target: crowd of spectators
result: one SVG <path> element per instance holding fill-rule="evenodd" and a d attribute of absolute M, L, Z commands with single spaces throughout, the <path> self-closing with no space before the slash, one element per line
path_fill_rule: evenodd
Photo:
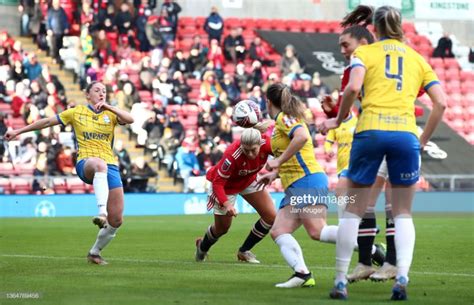
<path fill-rule="evenodd" d="M 130 135 L 135 138 L 139 147 L 143 147 L 167 167 L 169 175 L 184 178 L 184 191 L 190 191 L 188 184 L 189 177 L 202 176 L 209 167 L 216 164 L 226 147 L 236 137 L 231 120 L 232 106 L 242 99 L 251 99 L 259 104 L 265 117 L 268 117 L 265 99 L 266 88 L 272 83 L 281 81 L 292 87 L 304 103 L 331 92 L 322 82 L 318 74 L 306 74 L 304 65 L 293 46 L 288 45 L 280 61 L 271 48 L 250 30 L 239 27 L 226 27 L 225 20 L 214 6 L 200 29 L 189 30 L 180 26 L 179 15 L 181 8 L 177 1 L 166 0 L 160 4 L 155 1 L 113 1 L 89 0 L 74 2 L 53 0 L 49 5 L 44 0 L 21 1 L 23 35 L 31 35 L 40 47 L 49 51 L 49 55 L 66 68 L 73 70 L 82 88 L 91 81 L 100 80 L 107 85 L 110 102 L 130 111 L 136 120 L 130 128 Z M 21 43 L 13 40 L 5 33 L 0 36 L 0 61 L 3 65 L 0 77 L 0 94 L 5 103 L 11 103 L 14 117 L 21 117 L 26 124 L 42 117 L 53 115 L 76 104 L 66 98 L 64 87 L 57 78 L 49 73 L 47 66 L 39 64 L 35 54 L 26 54 L 21 48 Z M 74 153 L 74 145 L 64 146 L 68 136 L 59 134 L 71 133 L 71 129 L 56 127 L 45 136 L 39 135 L 28 142 L 24 138 L 13 151 L 7 147 L 2 156 L 3 161 L 39 163 L 38 158 L 27 158 L 46 146 L 40 172 L 47 173 L 73 174 L 74 169 L 66 159 Z M 123 178 L 141 175 L 147 179 L 157 175 L 142 159 L 132 160 L 121 142 L 116 149 Z M 131 191 L 150 190 L 140 182 L 130 186 Z M 58 162 L 65 168 L 59 169 Z"/>

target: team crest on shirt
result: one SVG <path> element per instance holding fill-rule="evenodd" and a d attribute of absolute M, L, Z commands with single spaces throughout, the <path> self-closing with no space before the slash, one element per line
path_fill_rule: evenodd
<path fill-rule="evenodd" d="M 246 166 L 246 162 L 243 162 L 242 166 Z"/>
<path fill-rule="evenodd" d="M 227 159 L 225 159 L 221 167 L 222 172 L 223 171 L 225 171 L 229 170 L 230 166 L 231 166 L 231 162 Z"/>
<path fill-rule="evenodd" d="M 110 120 L 109 116 L 105 114 L 103 117 L 103 119 L 106 124 L 110 124 Z"/>

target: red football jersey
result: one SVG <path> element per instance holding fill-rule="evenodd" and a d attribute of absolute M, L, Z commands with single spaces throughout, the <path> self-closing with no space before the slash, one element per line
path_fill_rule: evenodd
<path fill-rule="evenodd" d="M 268 157 L 272 152 L 270 138 L 266 135 L 262 135 L 261 148 L 258 156 L 253 160 L 249 159 L 243 152 L 240 146 L 240 140 L 234 142 L 228 147 L 219 163 L 209 169 L 206 175 L 207 180 L 212 182 L 213 193 L 215 194 L 220 205 L 227 201 L 227 195 L 237 194 L 246 189 L 256 178 L 257 174 L 264 166 Z"/>

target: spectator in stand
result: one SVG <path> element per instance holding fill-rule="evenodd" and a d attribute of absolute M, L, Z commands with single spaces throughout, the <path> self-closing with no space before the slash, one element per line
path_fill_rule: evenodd
<path fill-rule="evenodd" d="M 61 105 L 60 104 L 57 99 L 54 95 L 49 95 L 47 99 L 47 105 L 44 109 L 44 116 L 47 117 L 51 117 L 56 115 L 64 110 L 64 107 Z"/>
<path fill-rule="evenodd" d="M 6 115 L 4 113 L 0 112 L 0 161 L 1 163 L 5 156 L 7 151 L 6 146 L 7 145 L 3 138 L 3 136 L 6 132 L 8 130 L 8 126 L 7 128 L 5 120 Z"/>
<path fill-rule="evenodd" d="M 264 69 L 259 61 L 254 61 L 252 64 L 252 71 L 248 79 L 248 83 L 247 85 L 248 89 L 250 89 L 256 86 L 263 86 L 264 82 L 264 78 L 265 80 L 267 74 L 265 69 Z"/>
<path fill-rule="evenodd" d="M 240 99 L 240 91 L 236 84 L 235 84 L 234 80 L 230 74 L 226 73 L 224 76 L 223 81 L 221 85 L 222 89 L 227 93 L 227 96 L 230 101 L 232 106 L 236 104 Z"/>
<path fill-rule="evenodd" d="M 129 186 L 131 192 L 140 193 L 151 192 L 152 190 L 148 188 L 148 182 L 149 178 L 155 177 L 158 175 L 149 165 L 144 159 L 143 157 L 139 157 L 134 160 L 131 169 L 131 174 Z"/>
<path fill-rule="evenodd" d="M 39 63 L 37 59 L 37 55 L 33 52 L 29 54 L 28 54 L 27 58 L 24 59 L 23 65 L 25 72 L 27 76 L 30 81 L 36 80 L 40 75 L 42 71 L 42 67 L 40 63 Z"/>
<path fill-rule="evenodd" d="M 93 27 L 94 25 L 94 14 L 90 1 L 81 1 L 81 6 L 79 14 L 79 19 L 81 27 L 81 32 L 83 27 Z"/>
<path fill-rule="evenodd" d="M 12 79 L 15 83 L 21 81 L 27 77 L 25 73 L 25 70 L 21 61 L 19 60 L 15 60 L 17 61 L 14 61 L 13 67 L 11 70 L 11 81 Z"/>
<path fill-rule="evenodd" d="M 217 99 L 222 91 L 223 91 L 222 88 L 219 83 L 216 79 L 215 73 L 211 71 L 206 71 L 208 72 L 205 72 L 203 77 L 203 81 L 201 84 L 200 94 L 200 98 L 203 100 L 210 101 L 213 99 Z"/>
<path fill-rule="evenodd" d="M 117 98 L 118 104 L 121 109 L 125 109 L 129 112 L 132 108 L 133 104 L 138 103 L 140 103 L 140 99 L 137 91 L 135 87 L 131 82 L 127 81 L 123 85 L 122 89 L 118 91 L 117 96 Z"/>
<path fill-rule="evenodd" d="M 267 78 L 267 80 L 262 87 L 262 91 L 265 92 L 267 92 L 268 87 L 275 83 L 278 83 L 280 80 L 278 74 L 274 73 L 270 73 Z"/>
<path fill-rule="evenodd" d="M 164 0 L 164 3 L 162 4 L 161 11 L 166 10 L 170 20 L 173 31 L 172 31 L 175 37 L 176 34 L 178 25 L 178 15 L 181 11 L 182 10 L 179 4 L 177 3 L 173 0 Z"/>
<path fill-rule="evenodd" d="M 50 71 L 48 65 L 44 64 L 42 67 L 41 74 L 38 78 L 37 81 L 41 88 L 41 90 L 47 92 L 47 84 L 49 83 L 53 83 L 55 87 L 56 91 L 58 95 L 63 96 L 65 95 L 65 89 L 63 85 L 57 76 L 53 74 L 50 74 Z"/>
<path fill-rule="evenodd" d="M 119 140 L 115 142 L 114 152 L 117 158 L 120 173 L 122 182 L 127 182 L 127 178 L 130 176 L 131 172 L 131 161 L 130 156 L 128 152 L 124 146 L 122 140 Z M 128 186 L 128 182 L 123 184 Z"/>
<path fill-rule="evenodd" d="M 266 105 L 266 101 L 264 97 L 264 95 L 260 86 L 255 86 L 252 90 L 250 94 L 248 99 L 253 101 L 259 105 L 262 115 L 263 119 L 264 118 L 268 117 L 268 110 Z"/>
<path fill-rule="evenodd" d="M 95 36 L 94 43 L 95 49 L 93 55 L 95 57 L 99 59 L 100 61 L 101 66 L 103 66 L 107 61 L 108 57 L 113 55 L 113 53 L 109 39 L 107 38 L 105 30 L 101 29 L 103 30 L 99 30 Z"/>
<path fill-rule="evenodd" d="M 33 13 L 30 19 L 29 23 L 29 27 L 30 33 L 32 36 L 33 42 L 39 44 L 39 36 L 42 23 L 43 25 L 44 16 L 41 7 L 41 1 L 39 0 L 34 0 L 34 4 Z"/>
<path fill-rule="evenodd" d="M 213 66 L 218 78 L 222 77 L 223 73 L 223 68 L 225 60 L 223 54 L 222 48 L 219 45 L 218 41 L 216 39 L 212 39 L 214 40 L 211 40 L 211 44 L 207 57 L 209 61 L 213 63 Z"/>
<path fill-rule="evenodd" d="M 472 47 L 469 48 L 468 60 L 470 63 L 474 63 L 474 48 Z"/>
<path fill-rule="evenodd" d="M 143 128 L 147 133 L 148 136 L 146 142 L 146 146 L 148 149 L 155 150 L 158 148 L 159 143 L 164 131 L 164 126 L 163 122 L 159 120 L 157 115 L 155 114 L 151 115 L 149 119 L 144 123 Z"/>
<path fill-rule="evenodd" d="M 166 127 L 170 128 L 172 133 L 172 137 L 176 139 L 181 143 L 183 140 L 185 136 L 185 132 L 184 127 L 180 121 L 179 116 L 177 112 L 173 110 L 170 114 L 168 121 L 165 125 Z"/>
<path fill-rule="evenodd" d="M 165 96 L 168 101 L 168 103 L 175 104 L 180 100 L 174 100 L 173 94 L 173 90 L 174 88 L 172 80 L 169 79 L 168 74 L 167 72 L 160 72 L 158 79 L 153 80 L 154 86 L 154 87 L 158 89 L 160 91 L 161 95 Z"/>
<path fill-rule="evenodd" d="M 47 104 L 47 99 L 48 95 L 43 91 L 42 91 L 40 86 L 38 82 L 36 81 L 32 81 L 30 85 L 30 91 L 31 89 L 30 97 L 29 97 L 32 104 L 34 105 L 40 110 L 45 108 Z"/>
<path fill-rule="evenodd" d="M 232 28 L 229 35 L 224 39 L 224 55 L 226 60 L 231 61 L 235 64 L 239 62 L 244 61 L 246 53 L 245 42 L 243 36 L 239 34 L 239 28 Z"/>
<path fill-rule="evenodd" d="M 215 112 L 219 117 L 231 103 L 227 96 L 227 93 L 224 91 L 222 91 L 217 100 L 213 103 L 211 103 L 211 110 Z"/>
<path fill-rule="evenodd" d="M 210 42 L 214 39 L 218 41 L 219 45 L 220 44 L 223 31 L 224 27 L 224 22 L 222 18 L 218 13 L 217 7 L 213 6 L 211 9 L 211 13 L 207 18 L 205 21 L 204 25 L 204 29 L 205 31 L 208 35 L 209 42 Z"/>
<path fill-rule="evenodd" d="M 75 168 L 73 160 L 72 151 L 70 147 L 61 147 L 56 159 L 57 167 L 59 171 L 62 175 L 71 175 L 75 172 Z"/>
<path fill-rule="evenodd" d="M 26 36 L 31 33 L 30 32 L 29 27 L 31 18 L 32 18 L 34 11 L 35 1 L 33 0 L 20 0 L 19 2 L 18 11 L 22 14 L 21 19 L 21 31 L 20 35 L 25 36 Z"/>
<path fill-rule="evenodd" d="M 202 43 L 201 36 L 199 35 L 194 35 L 193 38 L 193 42 L 191 46 L 191 49 L 197 49 L 199 54 L 202 58 L 206 58 L 207 57 L 208 47 L 207 47 Z"/>
<path fill-rule="evenodd" d="M 133 16 L 132 15 L 130 11 L 130 7 L 128 3 L 127 2 L 123 2 L 120 6 L 120 10 L 115 16 L 114 23 L 116 26 L 118 30 L 119 35 L 124 36 L 122 35 L 127 35 L 129 30 L 132 29 Z"/>
<path fill-rule="evenodd" d="M 175 38 L 175 34 L 174 32 L 172 23 L 168 14 L 168 12 L 166 9 L 162 9 L 161 14 L 158 21 L 159 25 L 159 30 L 162 37 L 163 38 L 164 48 L 166 48 L 173 42 Z"/>
<path fill-rule="evenodd" d="M 22 47 L 22 45 L 21 41 L 15 41 L 11 40 L 13 41 L 12 47 L 13 46 L 10 53 L 10 60 L 11 62 L 18 61 L 22 62 L 24 59 L 26 54 L 25 53 Z M 10 40 L 6 43 L 9 44 Z"/>
<path fill-rule="evenodd" d="M 182 72 L 179 71 L 175 71 L 173 75 L 173 81 L 172 79 L 173 89 L 173 99 L 176 104 L 181 104 L 179 105 L 187 104 L 189 100 L 188 99 L 188 93 L 192 91 L 189 85 L 187 85 L 186 81 Z"/>
<path fill-rule="evenodd" d="M 200 145 L 201 151 L 197 156 L 198 163 L 200 168 L 201 174 L 205 174 L 209 168 L 215 165 L 220 160 L 216 158 L 216 154 L 212 152 L 212 143 L 208 142 L 205 143 L 201 144 Z"/>
<path fill-rule="evenodd" d="M 189 70 L 192 71 L 194 78 L 199 79 L 201 78 L 202 71 L 204 68 L 207 62 L 206 57 L 200 54 L 198 49 L 193 47 L 190 52 L 190 54 L 187 60 L 188 66 L 189 66 Z"/>
<path fill-rule="evenodd" d="M 139 50 L 142 52 L 148 52 L 150 49 L 150 43 L 148 40 L 146 32 L 146 26 L 148 18 L 151 14 L 151 10 L 149 9 L 140 9 L 139 12 L 138 16 L 135 23 L 136 25 L 137 38 L 139 42 Z"/>
<path fill-rule="evenodd" d="M 11 106 L 13 113 L 12 112 L 13 117 L 19 117 L 21 116 L 21 112 L 20 112 L 24 104 L 28 102 L 28 100 L 25 83 L 21 82 L 18 82 L 15 87 L 15 93 L 13 97 Z"/>
<path fill-rule="evenodd" d="M 319 72 L 315 72 L 313 75 L 312 84 L 312 88 L 314 92 L 317 97 L 321 97 L 325 95 L 329 94 L 330 90 L 328 86 L 322 82 Z"/>
<path fill-rule="evenodd" d="M 173 132 L 171 128 L 168 127 L 163 130 L 163 136 L 160 141 L 160 146 L 163 150 L 163 159 L 160 161 L 167 166 L 168 174 L 170 176 L 172 175 L 172 171 L 173 163 L 175 160 L 175 155 L 179 146 L 180 146 L 180 142 L 177 138 L 173 137 Z"/>
<path fill-rule="evenodd" d="M 152 62 L 157 65 L 158 65 L 161 60 L 163 56 L 163 51 L 165 44 L 164 40 L 160 31 L 159 17 L 153 15 L 149 17 L 147 22 L 145 26 L 145 30 L 146 36 L 150 44 Z"/>
<path fill-rule="evenodd" d="M 171 63 L 170 68 L 170 72 L 172 75 L 175 71 L 179 71 L 183 73 L 183 74 L 187 74 L 191 72 L 188 62 L 184 57 L 183 52 L 182 50 L 176 50 L 175 55 L 172 60 Z"/>
<path fill-rule="evenodd" d="M 195 152 L 196 148 L 193 143 L 191 143 L 184 141 L 181 146 L 178 150 L 175 157 L 178 164 L 178 170 L 179 174 L 183 180 L 184 185 L 183 190 L 184 194 L 189 192 L 189 179 L 192 175 L 199 176 L 200 174 L 199 162 L 198 161 Z"/>
<path fill-rule="evenodd" d="M 312 85 L 312 79 L 310 75 L 305 73 L 304 73 L 300 75 L 300 79 L 302 80 L 302 87 L 294 93 L 299 97 L 300 97 L 303 102 L 307 105 L 308 105 L 308 98 L 316 98 L 318 95 Z"/>
<path fill-rule="evenodd" d="M 29 164 L 34 165 L 36 164 L 37 150 L 33 142 L 32 138 L 27 138 L 22 142 L 20 147 L 19 154 L 13 161 L 14 164 Z"/>
<path fill-rule="evenodd" d="M 231 143 L 233 139 L 232 134 L 232 114 L 233 110 L 232 107 L 227 107 L 220 117 L 218 138 L 219 142 Z"/>
<path fill-rule="evenodd" d="M 129 43 L 129 38 L 126 36 L 122 36 L 119 40 L 119 45 L 116 52 L 116 55 L 119 62 L 122 60 L 126 60 L 131 58 L 133 51 Z"/>
<path fill-rule="evenodd" d="M 452 52 L 452 41 L 450 37 L 449 33 L 445 32 L 443 36 L 439 39 L 437 47 L 434 49 L 433 53 L 433 57 L 449 58 L 453 58 L 455 56 Z"/>
<path fill-rule="evenodd" d="M 261 42 L 261 38 L 257 36 L 254 39 L 250 46 L 249 51 L 249 55 L 250 59 L 255 60 L 253 61 L 257 60 L 262 63 L 263 66 L 275 66 L 275 62 L 272 60 L 268 59 L 268 53 L 265 47 Z"/>
<path fill-rule="evenodd" d="M 48 145 L 44 142 L 42 141 L 38 143 L 36 162 L 36 165 L 33 174 L 35 176 L 43 176 L 49 174 L 48 167 L 47 157 Z"/>
<path fill-rule="evenodd" d="M 285 48 L 285 53 L 283 57 L 282 58 L 281 67 L 281 71 L 283 76 L 289 75 L 294 79 L 301 73 L 304 71 L 302 63 L 301 63 L 299 58 L 297 57 L 295 49 L 293 45 L 287 45 Z"/>
<path fill-rule="evenodd" d="M 220 119 L 219 120 L 219 116 L 214 112 L 211 112 L 211 104 L 208 102 L 203 101 L 201 104 L 201 110 L 199 114 L 198 115 L 198 127 L 203 127 L 208 135 L 213 138 L 217 136 L 219 133 L 219 127 L 218 123 Z"/>
<path fill-rule="evenodd" d="M 243 93 L 247 93 L 248 91 L 248 87 L 247 85 L 249 81 L 249 76 L 246 71 L 244 63 L 241 63 L 237 64 L 236 69 L 234 75 L 234 82 L 238 87 L 241 94 Z"/>
<path fill-rule="evenodd" d="M 60 61 L 59 51 L 62 47 L 63 39 L 64 35 L 69 33 L 69 27 L 70 27 L 68 19 L 64 10 L 60 5 L 60 0 L 52 0 L 52 7 L 48 10 L 47 17 L 47 23 L 46 25 L 48 37 L 49 37 L 51 42 L 50 44 L 52 48 L 51 51 L 51 55 L 54 59 L 54 61 Z"/>

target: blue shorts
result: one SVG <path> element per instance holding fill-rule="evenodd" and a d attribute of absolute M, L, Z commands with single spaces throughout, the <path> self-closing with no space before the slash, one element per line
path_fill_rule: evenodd
<path fill-rule="evenodd" d="M 314 173 L 303 177 L 292 183 L 285 191 L 285 197 L 281 200 L 279 208 L 282 208 L 288 205 L 295 206 L 299 208 L 310 205 L 325 205 L 327 206 L 326 202 L 321 200 L 327 200 L 327 198 L 322 198 L 328 196 L 328 179 L 325 173 Z"/>
<path fill-rule="evenodd" d="M 122 181 L 121 178 L 118 167 L 116 165 L 108 164 L 107 165 L 108 169 L 107 173 L 107 177 L 109 190 L 121 187 L 123 187 Z M 86 179 L 84 173 L 84 169 L 85 161 L 88 159 L 81 159 L 76 165 L 76 170 L 77 174 L 81 180 L 88 184 L 93 184 L 92 181 Z"/>
<path fill-rule="evenodd" d="M 348 169 L 346 169 L 342 170 L 338 175 L 338 178 L 347 178 L 348 176 Z"/>
<path fill-rule="evenodd" d="M 373 184 L 376 178 L 381 163 L 385 155 L 386 158 L 389 179 L 392 184 L 399 185 L 414 185 L 418 180 L 420 172 L 420 146 L 418 138 L 412 133 L 401 131 L 391 131 L 369 130 L 354 135 L 350 157 L 348 178 L 357 184 L 369 185 Z"/>

